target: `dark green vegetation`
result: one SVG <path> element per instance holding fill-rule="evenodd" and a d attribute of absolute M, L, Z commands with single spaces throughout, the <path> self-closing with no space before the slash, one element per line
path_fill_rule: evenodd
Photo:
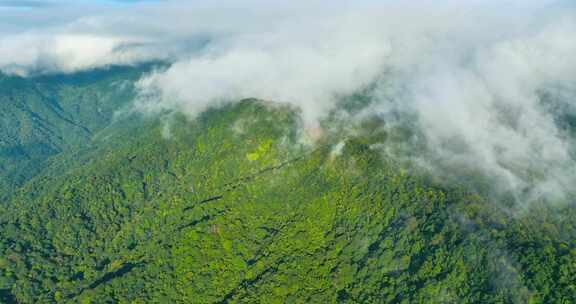
<path fill-rule="evenodd" d="M 52 156 L 92 146 L 92 141 L 101 130 L 112 122 L 114 112 L 122 108 L 134 95 L 132 83 L 149 68 L 145 66 L 137 69 L 117 67 L 110 69 L 83 73 L 70 76 L 47 76 L 28 79 L 0 74 L 0 186 L 1 198 L 38 173 Z"/>
<path fill-rule="evenodd" d="M 15 180 L 23 186 L 0 206 L 0 302 L 13 303 L 336 303 L 576 303 L 576 213 L 573 207 L 535 208 L 519 216 L 509 216 L 481 195 L 457 185 L 449 187 L 433 178 L 409 170 L 373 149 L 374 144 L 394 144 L 403 133 L 378 131 L 379 120 L 369 120 L 359 125 L 357 134 L 344 139 L 330 133 L 314 147 L 301 145 L 297 114 L 291 108 L 269 107 L 253 99 L 209 111 L 192 121 L 174 115 L 170 139 L 162 136 L 164 125 L 158 120 L 120 121 L 108 128 L 113 110 L 127 102 L 131 93 L 105 89 L 125 73 L 137 76 L 137 71 L 113 72 L 95 82 L 62 85 L 78 95 L 61 92 L 54 109 L 48 106 L 24 113 L 46 112 L 46 123 L 36 125 L 32 114 L 9 133 L 2 133 L 1 138 L 38 154 L 19 162 L 5 160 L 21 157 L 21 152 L 6 153 L 2 161 L 13 166 L 9 179 L 3 168 L 1 178 L 5 185 Z M 105 94 L 112 94 L 105 106 L 107 114 L 99 118 L 94 106 L 76 108 L 72 98 L 85 98 L 87 106 Z M 41 136 L 44 124 L 54 136 Z M 36 176 L 16 179 L 11 176 L 29 173 Z M 25 145 L 43 143 L 45 151 Z M 32 97 L 25 97 L 30 108 L 37 103 Z M 17 138 L 14 130 L 32 130 Z M 10 112 L 21 108 L 2 104 Z M 25 166 L 35 166 L 35 175 Z"/>

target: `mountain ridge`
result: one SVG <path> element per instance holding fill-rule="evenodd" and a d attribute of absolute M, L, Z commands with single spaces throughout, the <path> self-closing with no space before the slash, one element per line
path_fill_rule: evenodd
<path fill-rule="evenodd" d="M 58 153 L 45 160 L 42 168 L 0 204 L 0 300 L 10 303 L 76 303 L 145 302 L 204 303 L 257 302 L 261 301 L 331 303 L 382 302 L 490 303 L 559 302 L 576 300 L 576 245 L 571 237 L 576 231 L 576 210 L 570 205 L 533 207 L 522 214 L 510 216 L 497 196 L 486 197 L 464 181 L 446 180 L 421 171 L 380 151 L 384 147 L 398 148 L 406 131 L 381 128 L 384 121 L 369 117 L 352 132 L 342 132 L 340 119 L 323 121 L 324 134 L 314 143 L 303 141 L 302 121 L 297 110 L 253 98 L 208 109 L 194 118 L 172 113 L 168 138 L 165 117 L 132 116 L 104 127 L 96 140 Z"/>

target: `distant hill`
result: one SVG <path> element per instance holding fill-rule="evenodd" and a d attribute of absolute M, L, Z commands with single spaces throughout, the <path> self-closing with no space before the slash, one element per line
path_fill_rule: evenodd
<path fill-rule="evenodd" d="M 111 123 L 114 113 L 132 100 L 134 93 L 132 83 L 150 68 L 145 66 L 136 68 L 118 67 L 70 75 L 43 76 L 28 78 L 14 76 L 0 75 L 0 189 L 4 197 L 12 189 L 37 174 L 43 167 L 47 159 L 62 152 L 90 146 L 93 137 L 97 132 Z"/>

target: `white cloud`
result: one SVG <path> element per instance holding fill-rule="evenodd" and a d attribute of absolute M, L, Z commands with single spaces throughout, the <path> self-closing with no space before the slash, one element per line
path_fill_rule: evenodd
<path fill-rule="evenodd" d="M 220 0 L 210 2 L 170 1 L 135 5 L 128 8 L 98 9 L 93 13 L 45 30 L 34 26 L 24 32 L 0 36 L 0 70 L 24 74 L 34 72 L 71 72 L 114 64 L 131 64 L 154 59 L 170 60 L 174 63 L 167 69 L 149 75 L 138 83 L 145 97 L 138 104 L 138 110 L 152 112 L 168 109 L 175 109 L 195 115 L 216 102 L 252 97 L 293 104 L 301 109 L 306 123 L 313 125 L 334 106 L 334 96 L 346 94 L 378 81 L 382 89 L 375 94 L 381 99 L 370 111 L 384 115 L 391 111 L 416 115 L 420 129 L 430 150 L 424 162 L 474 167 L 506 187 L 526 196 L 565 192 L 575 181 L 571 139 L 557 126 L 555 114 L 541 103 L 541 92 L 565 88 L 560 103 L 573 104 L 576 63 L 576 29 L 573 5 L 551 5 L 551 1 L 379 1 L 278 1 L 273 5 L 262 0 L 242 1 Z"/>
<path fill-rule="evenodd" d="M 53 72 L 63 72 L 67 73 L 94 68 L 113 63 L 121 64 L 132 63 L 138 59 L 143 60 L 132 50 L 125 52 L 117 49 L 120 43 L 126 42 L 118 38 L 77 34 L 44 35 L 26 34 L 15 37 L 10 37 L 0 40 L 0 63 L 3 67 L 4 71 L 23 75 L 34 71 Z"/>
<path fill-rule="evenodd" d="M 143 80 L 140 85 L 143 89 L 161 92 L 161 103 L 154 100 L 146 106 L 159 107 L 177 107 L 189 112 L 198 113 L 215 101 L 222 100 L 235 100 L 252 97 L 279 102 L 292 103 L 303 110 L 303 114 L 308 122 L 313 122 L 328 111 L 336 94 L 347 94 L 372 81 L 381 71 L 385 59 L 390 50 L 386 42 L 368 32 L 359 32 L 345 31 L 346 23 L 342 23 L 337 30 L 327 29 L 307 32 L 297 24 L 287 26 L 269 33 L 243 35 L 226 39 L 221 43 L 216 43 L 201 56 L 183 59 L 177 62 L 166 71 L 158 72 Z"/>
<path fill-rule="evenodd" d="M 403 54 L 397 63 L 392 64 L 398 72 L 404 94 L 387 96 L 401 101 L 392 105 L 386 104 L 376 105 L 376 109 L 384 113 L 394 110 L 417 115 L 421 130 L 433 154 L 433 158 L 424 160 L 434 167 L 439 162 L 452 168 L 477 168 L 491 177 L 506 190 L 512 189 L 519 199 L 528 200 L 544 195 L 558 197 L 572 190 L 572 186 L 576 181 L 576 167 L 571 153 L 575 144 L 557 124 L 556 118 L 542 101 L 542 93 L 562 86 L 569 93 L 561 98 L 560 102 L 574 104 L 575 98 L 576 61 L 573 55 L 576 50 L 576 24 L 573 16 L 565 16 L 548 23 L 538 24 L 539 20 L 531 20 L 525 27 L 508 33 L 502 28 L 492 37 L 477 38 L 468 30 L 446 39 L 433 38 L 417 44 L 409 42 L 403 45 Z"/>

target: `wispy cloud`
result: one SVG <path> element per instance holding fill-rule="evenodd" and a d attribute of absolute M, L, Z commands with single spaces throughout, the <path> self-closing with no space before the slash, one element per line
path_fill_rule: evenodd
<path fill-rule="evenodd" d="M 252 97 L 293 104 L 300 108 L 308 125 L 313 125 L 335 106 L 335 96 L 345 95 L 370 85 L 376 86 L 373 96 L 376 100 L 370 111 L 385 117 L 391 112 L 402 113 L 417 119 L 416 125 L 428 149 L 420 158 L 421 162 L 438 170 L 439 165 L 455 167 L 467 166 L 482 172 L 524 199 L 555 193 L 564 194 L 576 180 L 576 164 L 573 158 L 573 140 L 558 123 L 558 107 L 572 112 L 576 89 L 572 81 L 576 78 L 576 22 L 573 4 L 547 1 L 381 1 L 278 1 L 273 6 L 262 0 L 241 1 L 220 0 L 207 2 L 175 1 L 149 2 L 111 9 L 108 5 L 92 3 L 57 9 L 65 16 L 50 27 L 42 27 L 42 18 L 32 19 L 26 29 L 0 36 L 0 67 L 3 71 L 22 74 L 37 73 L 72 72 L 115 64 L 134 64 L 150 60 L 165 60 L 172 63 L 168 69 L 148 75 L 138 83 L 144 97 L 138 105 L 140 111 L 176 110 L 195 115 L 216 102 Z M 554 101 L 555 107 L 548 106 L 542 96 Z"/>

